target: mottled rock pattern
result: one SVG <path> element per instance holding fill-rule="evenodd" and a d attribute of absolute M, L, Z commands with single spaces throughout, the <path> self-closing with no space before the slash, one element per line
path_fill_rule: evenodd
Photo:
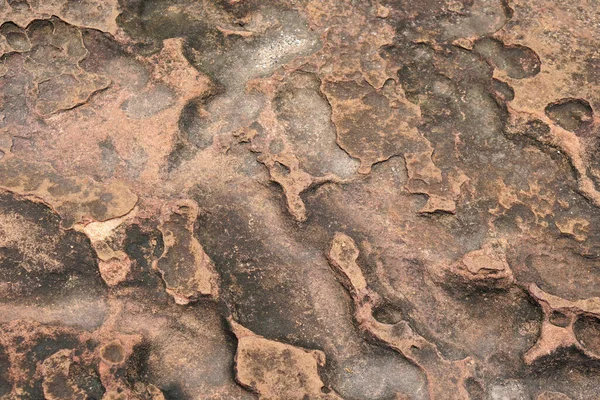
<path fill-rule="evenodd" d="M 600 151 L 598 111 L 600 107 L 600 9 L 596 1 L 518 0 L 109 0 L 0 0 L 0 399 L 343 399 L 597 400 L 600 383 Z"/>

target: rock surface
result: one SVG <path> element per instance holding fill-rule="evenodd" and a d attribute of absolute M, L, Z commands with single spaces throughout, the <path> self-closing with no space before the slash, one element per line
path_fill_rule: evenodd
<path fill-rule="evenodd" d="M 600 381 L 600 108 L 600 8 L 595 0 L 358 0 L 0 0 L 0 399 L 120 399 L 159 400 L 216 399 L 483 400 L 526 399 L 597 400 Z"/>

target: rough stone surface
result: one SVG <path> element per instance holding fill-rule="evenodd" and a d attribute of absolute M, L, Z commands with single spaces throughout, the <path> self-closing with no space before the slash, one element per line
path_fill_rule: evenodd
<path fill-rule="evenodd" d="M 0 399 L 189 400 L 193 399 L 504 400 L 596 400 L 600 388 L 600 5 L 597 1 L 519 0 L 0 0 Z"/>

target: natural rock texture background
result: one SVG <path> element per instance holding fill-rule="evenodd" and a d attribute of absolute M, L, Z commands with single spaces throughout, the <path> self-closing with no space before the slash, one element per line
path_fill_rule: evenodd
<path fill-rule="evenodd" d="M 600 41 L 600 3 L 596 0 L 517 0 L 0 0 L 0 399 L 284 399 L 414 399 L 533 400 L 598 399 L 600 395 Z"/>

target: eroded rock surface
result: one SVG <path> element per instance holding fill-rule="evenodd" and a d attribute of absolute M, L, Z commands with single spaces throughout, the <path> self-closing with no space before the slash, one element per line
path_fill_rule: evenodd
<path fill-rule="evenodd" d="M 402 320 L 391 323 L 378 321 L 373 314 L 375 308 L 381 305 L 381 298 L 369 289 L 367 282 L 357 262 L 359 251 L 353 239 L 342 233 L 336 233 L 327 256 L 330 263 L 353 298 L 355 317 L 360 327 L 377 340 L 399 352 L 422 369 L 428 380 L 428 391 L 431 399 L 461 399 L 469 396 L 464 383 L 470 376 L 469 367 L 472 362 L 469 358 L 456 361 L 448 361 L 441 354 L 435 344 L 431 343 L 414 331 L 406 321 Z"/>
<path fill-rule="evenodd" d="M 516 0 L 289 0 L 270 1 L 248 0 L 0 0 L 0 399 L 255 399 L 536 399 L 597 399 L 600 385 L 600 166 L 599 159 L 600 55 L 600 10 L 596 1 Z"/>
<path fill-rule="evenodd" d="M 165 252 L 155 263 L 155 268 L 159 270 L 165 282 L 167 292 L 171 294 L 177 304 L 186 304 L 200 296 L 210 296 L 214 298 L 218 298 L 218 276 L 212 262 L 194 235 L 194 223 L 198 216 L 198 206 L 192 201 L 187 200 L 164 205 L 159 228 L 163 236 Z"/>
<path fill-rule="evenodd" d="M 269 399 L 282 398 L 298 399 L 307 398 L 340 399 L 330 388 L 325 387 L 317 370 L 325 364 L 325 356 L 323 352 L 316 350 L 309 350 L 269 340 L 257 335 L 231 320 L 230 325 L 238 340 L 235 362 L 236 377 L 239 383 L 259 394 L 259 398 Z"/>

